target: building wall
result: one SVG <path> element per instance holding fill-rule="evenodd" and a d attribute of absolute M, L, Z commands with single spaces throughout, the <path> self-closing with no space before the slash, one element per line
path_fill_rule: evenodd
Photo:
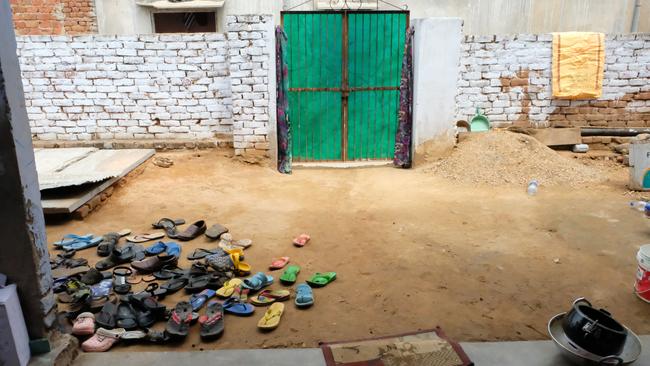
<path fill-rule="evenodd" d="M 271 49 L 273 35 L 272 16 L 230 16 L 227 35 L 217 33 L 195 34 L 164 34 L 129 36 L 18 36 L 18 53 L 20 58 L 27 109 L 34 139 L 44 140 L 170 139 L 231 139 L 235 135 L 237 153 L 268 150 L 269 101 L 273 96 L 269 90 L 269 73 L 274 71 Z"/>
<path fill-rule="evenodd" d="M 67 34 L 71 35 L 93 33 L 97 32 L 97 25 L 95 13 L 94 0 L 10 0 L 11 4 L 15 30 L 17 35 L 58 35 Z"/>
<path fill-rule="evenodd" d="M 650 126 L 650 34 L 607 35 L 605 65 L 602 97 L 597 100 L 570 100 L 552 99 L 551 80 L 552 36 L 548 34 L 536 35 L 523 34 L 515 36 L 466 36 L 462 48 L 457 100 L 458 111 L 456 119 L 469 121 L 474 114 L 477 107 L 482 109 L 496 127 L 506 127 L 512 125 L 543 127 L 589 126 L 630 127 Z"/>

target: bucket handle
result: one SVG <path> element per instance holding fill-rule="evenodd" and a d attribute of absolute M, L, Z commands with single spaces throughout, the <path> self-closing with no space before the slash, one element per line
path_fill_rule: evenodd
<path fill-rule="evenodd" d="M 599 364 L 602 365 L 613 365 L 618 366 L 623 364 L 624 360 L 621 358 L 617 356 L 610 356 L 604 357 L 599 360 Z M 617 363 L 612 363 L 611 361 L 615 361 Z"/>
<path fill-rule="evenodd" d="M 577 299 L 573 302 L 573 306 L 575 306 L 579 304 L 580 303 L 585 303 L 589 306 L 592 307 L 592 305 L 586 298 L 582 297 Z"/>

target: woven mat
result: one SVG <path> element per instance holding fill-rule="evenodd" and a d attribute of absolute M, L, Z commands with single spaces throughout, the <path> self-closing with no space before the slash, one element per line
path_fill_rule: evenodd
<path fill-rule="evenodd" d="M 328 366 L 410 366 L 414 365 L 423 366 L 474 366 L 458 343 L 449 340 L 438 326 L 436 329 L 401 335 L 354 341 L 327 343 L 322 343 L 321 348 Z"/>

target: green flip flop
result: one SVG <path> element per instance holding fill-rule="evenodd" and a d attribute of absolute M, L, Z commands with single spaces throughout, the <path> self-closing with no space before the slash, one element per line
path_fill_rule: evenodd
<path fill-rule="evenodd" d="M 310 279 L 306 281 L 311 287 L 323 287 L 330 283 L 336 279 L 336 273 L 334 272 L 327 272 L 325 273 L 317 273 L 313 275 Z"/>
<path fill-rule="evenodd" d="M 300 266 L 296 265 L 289 265 L 284 272 L 280 277 L 280 281 L 285 284 L 294 284 L 297 280 L 298 273 L 300 272 Z"/>

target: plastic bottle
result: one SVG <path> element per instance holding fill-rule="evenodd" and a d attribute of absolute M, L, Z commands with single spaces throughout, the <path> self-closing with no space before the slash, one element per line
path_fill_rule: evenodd
<path fill-rule="evenodd" d="M 529 184 L 527 190 L 528 195 L 533 196 L 537 194 L 538 190 L 539 184 L 537 180 L 531 180 Z"/>
<path fill-rule="evenodd" d="M 630 208 L 635 209 L 639 211 L 644 212 L 648 203 L 644 201 L 631 201 L 630 204 Z"/>

